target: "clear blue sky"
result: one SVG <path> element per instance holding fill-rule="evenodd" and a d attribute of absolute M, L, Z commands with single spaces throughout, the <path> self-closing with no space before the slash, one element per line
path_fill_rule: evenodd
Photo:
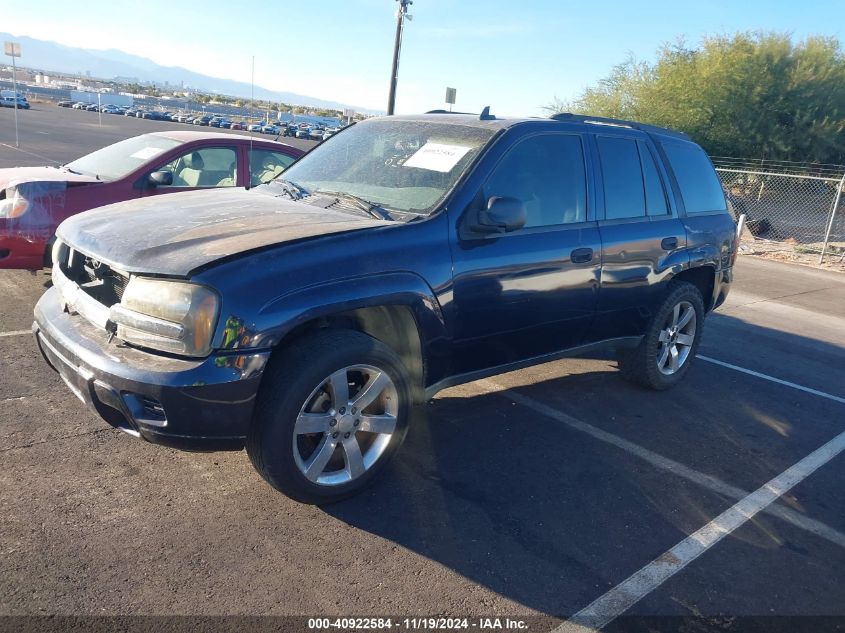
<path fill-rule="evenodd" d="M 567 100 L 606 74 L 630 52 L 641 59 L 651 59 L 660 44 L 681 38 L 696 44 L 703 35 L 760 29 L 792 32 L 798 40 L 815 33 L 843 38 L 843 0 L 717 0 L 632 2 L 620 0 L 594 2 L 559 0 L 486 1 L 480 0 L 415 0 L 403 43 L 396 111 L 404 113 L 442 107 L 446 85 L 457 88 L 457 109 L 476 111 L 488 104 L 499 114 L 536 115 L 556 96 Z M 4 3 L 0 28 L 11 33 L 89 48 L 114 48 L 148 57 L 163 65 L 176 65 L 211 75 L 248 81 L 251 56 L 256 57 L 256 85 L 380 109 L 386 106 L 397 1 L 393 0 L 276 0 L 261 2 L 122 0 L 118 2 L 69 2 L 65 0 L 29 0 Z"/>

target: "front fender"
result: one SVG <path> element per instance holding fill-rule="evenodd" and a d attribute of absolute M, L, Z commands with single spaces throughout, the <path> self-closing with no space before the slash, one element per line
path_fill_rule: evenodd
<path fill-rule="evenodd" d="M 431 287 L 418 275 L 408 272 L 395 272 L 349 278 L 310 286 L 276 297 L 261 307 L 252 328 L 244 328 L 242 323 L 224 324 L 222 339 L 217 347 L 230 350 L 248 348 L 264 349 L 274 347 L 291 331 L 309 321 L 361 308 L 388 305 L 406 306 L 411 310 L 416 322 L 422 348 L 427 351 L 444 343 L 448 338 L 442 310 Z M 232 335 L 228 335 L 229 328 L 233 330 Z"/>
<path fill-rule="evenodd" d="M 403 305 L 412 309 L 418 325 L 423 344 L 430 336 L 437 337 L 447 334 L 441 307 L 429 285 L 418 275 L 408 272 L 396 272 L 350 278 L 304 288 L 279 297 L 264 305 L 260 311 L 261 321 L 270 320 L 279 324 L 262 332 L 255 342 L 257 347 L 271 347 L 276 345 L 287 332 L 310 320 L 356 309 L 382 305 Z"/>

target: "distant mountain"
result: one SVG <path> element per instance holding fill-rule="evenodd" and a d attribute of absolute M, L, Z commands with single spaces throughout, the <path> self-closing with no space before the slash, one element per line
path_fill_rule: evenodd
<path fill-rule="evenodd" d="M 0 32 L 0 40 L 21 42 L 22 55 L 18 63 L 23 67 L 40 70 L 49 74 L 49 71 L 84 75 L 88 71 L 92 78 L 111 80 L 117 77 L 130 78 L 162 84 L 166 82 L 177 88 L 181 85 L 203 91 L 248 98 L 252 95 L 252 87 L 249 83 L 213 77 L 178 67 L 161 66 L 149 59 L 116 50 L 99 50 L 71 47 L 52 42 Z M 256 99 L 267 99 L 292 104 L 324 108 L 352 108 L 361 112 L 373 112 L 369 109 L 294 93 L 274 91 L 255 85 L 254 93 Z"/>

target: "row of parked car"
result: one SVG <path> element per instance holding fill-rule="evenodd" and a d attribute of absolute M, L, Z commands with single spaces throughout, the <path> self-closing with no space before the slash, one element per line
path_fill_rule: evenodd
<path fill-rule="evenodd" d="M 256 132 L 270 135 L 322 141 L 339 131 L 339 128 L 307 123 L 293 123 L 262 121 L 252 123 L 246 120 L 231 120 L 222 115 L 154 110 L 107 104 L 101 105 L 82 102 L 60 101 L 58 106 L 116 115 L 131 116 L 145 119 L 170 121 L 209 127 Z"/>

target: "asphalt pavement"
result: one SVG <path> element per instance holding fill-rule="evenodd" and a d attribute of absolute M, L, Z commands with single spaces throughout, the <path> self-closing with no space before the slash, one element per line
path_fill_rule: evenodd
<path fill-rule="evenodd" d="M 609 356 L 554 362 L 444 391 L 420 411 L 398 456 L 381 480 L 356 498 L 324 508 L 299 505 L 276 493 L 253 471 L 244 453 L 187 453 L 147 444 L 110 428 L 86 409 L 43 362 L 29 333 L 33 306 L 49 281 L 46 272 L 0 271 L 0 615 L 232 615 L 538 617 L 528 630 L 633 630 L 735 631 L 744 630 L 830 630 L 845 623 L 845 496 L 843 492 L 845 429 L 845 276 L 743 256 L 736 265 L 734 287 L 725 306 L 708 318 L 698 358 L 682 385 L 660 394 L 627 384 Z M 107 138 L 92 113 L 73 112 L 83 124 L 27 132 L 22 149 L 61 162 L 86 152 Z M 139 120 L 117 123 L 107 132 L 113 140 L 167 124 Z M 38 163 L 0 144 L 0 165 Z M 7 143 L 9 111 L 0 111 L 0 142 Z"/>

